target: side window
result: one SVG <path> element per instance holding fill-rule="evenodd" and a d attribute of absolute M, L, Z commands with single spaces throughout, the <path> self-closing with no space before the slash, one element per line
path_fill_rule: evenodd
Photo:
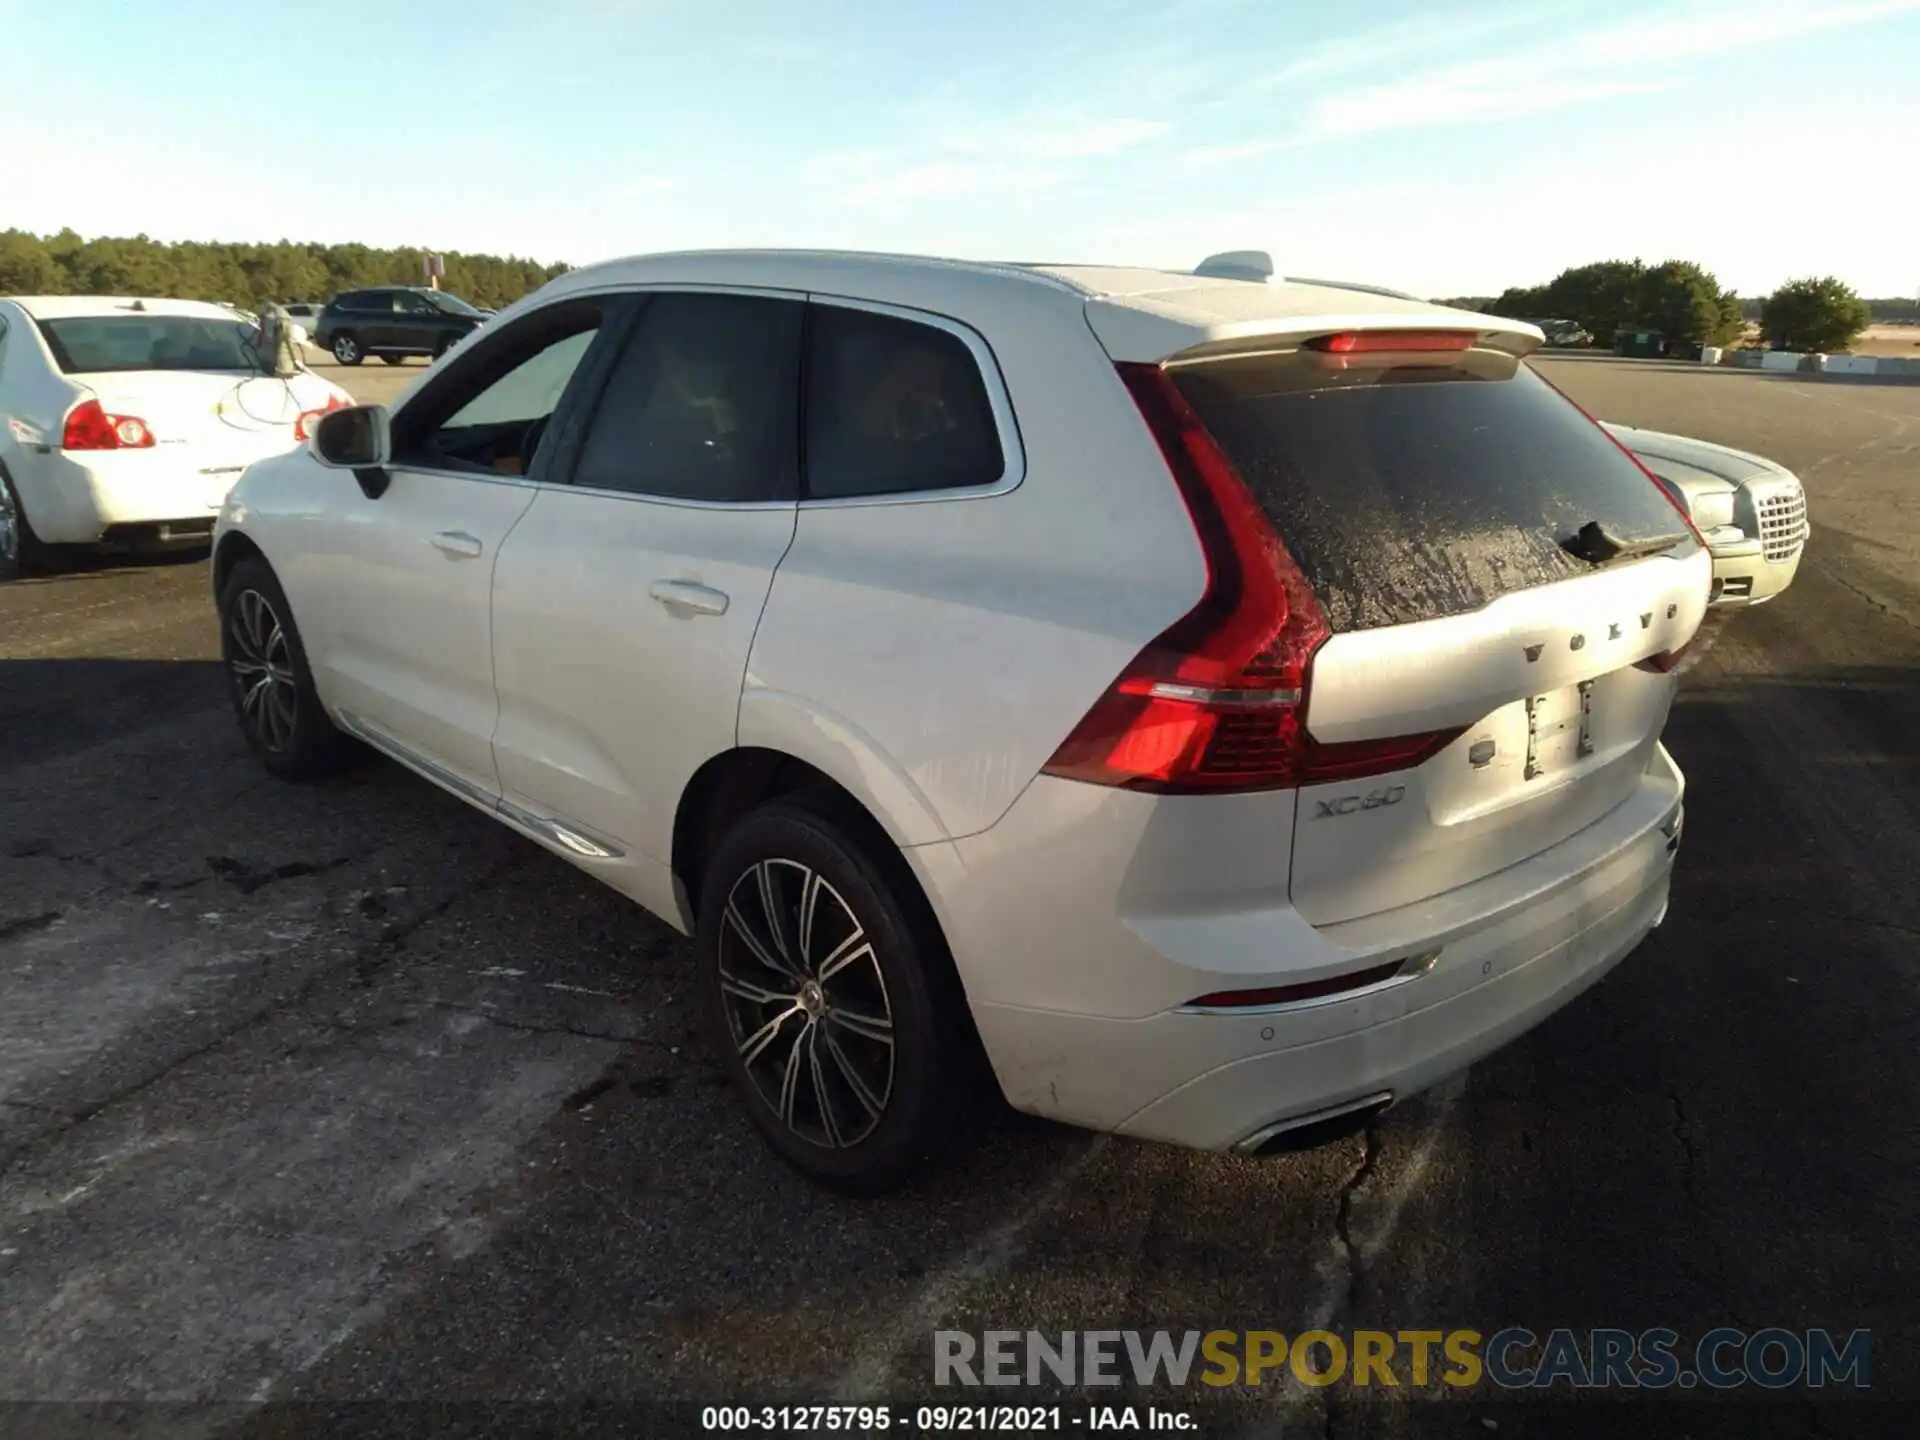
<path fill-rule="evenodd" d="M 1007 468 L 991 404 L 974 352 L 957 335 L 930 324 L 818 302 L 812 306 L 807 359 L 806 499 L 836 499 L 972 487 L 998 482 Z"/>
<path fill-rule="evenodd" d="M 403 313 L 419 315 L 436 313 L 434 306 L 422 296 L 411 292 L 402 292 L 395 294 L 395 308 Z"/>
<path fill-rule="evenodd" d="M 446 377 L 395 416 L 394 450 L 397 464 L 513 475 L 528 473 L 560 401 L 596 338 L 603 315 L 598 301 L 563 304 L 527 317 L 514 327 L 474 347 Z"/>
<path fill-rule="evenodd" d="M 596 330 L 583 330 L 552 341 L 479 392 L 444 422 L 443 431 L 529 422 L 552 416 L 565 389 L 596 335 Z"/>
<path fill-rule="evenodd" d="M 650 297 L 624 350 L 610 370 L 571 479 L 580 486 L 677 499 L 736 503 L 794 498 L 796 493 L 798 366 L 804 303 L 761 297 L 672 292 Z"/>

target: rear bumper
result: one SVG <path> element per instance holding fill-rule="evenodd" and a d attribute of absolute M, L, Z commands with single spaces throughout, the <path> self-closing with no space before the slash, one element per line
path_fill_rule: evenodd
<path fill-rule="evenodd" d="M 1252 1148 L 1331 1109 L 1404 1099 L 1467 1067 L 1533 1027 L 1603 977 L 1660 922 L 1667 907 L 1670 867 L 1662 853 L 1631 856 L 1550 904 L 1533 907 L 1445 948 L 1432 981 L 1437 993 L 1454 981 L 1456 993 L 1434 1000 L 1421 992 L 1426 977 L 1405 982 L 1407 1012 L 1332 1039 L 1275 1049 L 1225 1062 L 1144 1107 L 1117 1128 L 1126 1134 L 1208 1148 Z M 1270 1027 L 1278 1045 L 1285 1033 L 1284 1018 L 1207 1016 L 1206 1021 L 1231 1023 L 1240 1033 L 1208 1038 L 1212 1046 L 1247 1050 Z"/>
<path fill-rule="evenodd" d="M 958 842 L 962 866 L 936 894 L 985 1047 L 1010 1102 L 1018 1108 L 1086 1127 L 1213 1150 L 1255 1146 L 1294 1124 L 1406 1097 L 1454 1073 L 1532 1027 L 1607 973 L 1663 918 L 1682 817 L 1682 778 L 1663 748 L 1656 747 L 1639 790 L 1603 818 L 1540 855 L 1444 895 L 1343 924 L 1313 928 L 1288 906 L 1263 905 L 1225 913 L 1200 907 L 1143 921 L 1111 915 L 1113 876 L 1109 875 L 1108 916 L 1083 912 L 1080 943 L 1062 957 L 1020 935 L 1037 913 L 1003 891 L 982 911 L 966 896 L 970 886 L 993 878 L 974 841 Z M 1260 964 L 1268 975 L 1351 971 L 1417 956 L 1404 974 L 1356 992 L 1261 1009 L 1195 1010 L 1185 1002 L 1224 987 L 1216 978 Z M 1000 956 L 1028 968 L 1033 996 L 1110 991 L 1106 1014 L 1020 1002 L 1018 980 Z M 1140 1014 L 1137 997 L 1152 990 L 1176 1000 Z M 1036 885 L 1061 872 L 1029 855 Z M 1051 835 L 1056 858 L 1065 837 Z"/>
<path fill-rule="evenodd" d="M 204 541 L 243 467 L 230 464 L 207 471 L 196 457 L 168 455 L 159 447 L 151 450 L 114 451 L 88 455 L 84 463 L 64 451 L 41 456 L 20 488 L 37 537 L 50 544 L 90 544 L 148 541 Z"/>

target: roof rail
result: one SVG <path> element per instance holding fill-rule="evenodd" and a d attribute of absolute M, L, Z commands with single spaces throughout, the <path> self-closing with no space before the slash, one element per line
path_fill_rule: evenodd
<path fill-rule="evenodd" d="M 1421 301 L 1421 297 L 1405 292 L 1389 288 L 1352 282 L 1289 276 L 1284 278 L 1291 283 L 1349 290 L 1409 301 Z"/>
<path fill-rule="evenodd" d="M 1220 253 L 1207 257 L 1192 273 L 1196 276 L 1240 280 L 1264 284 L 1274 273 L 1274 266 L 1270 255 L 1263 251 L 1246 250 Z"/>

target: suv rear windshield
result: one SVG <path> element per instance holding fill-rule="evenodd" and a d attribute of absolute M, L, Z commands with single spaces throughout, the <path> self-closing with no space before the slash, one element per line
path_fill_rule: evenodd
<path fill-rule="evenodd" d="M 1334 632 L 1360 630 L 1439 618 L 1477 609 L 1507 593 L 1592 572 L 1593 566 L 1561 547 L 1593 520 L 1619 541 L 1696 543 L 1664 495 L 1602 431 L 1530 368 L 1494 351 L 1474 351 L 1439 364 L 1370 365 L 1305 350 L 1174 366 L 1170 374 L 1265 510 L 1314 590 Z"/>
<path fill-rule="evenodd" d="M 161 370 L 258 372 L 262 367 L 252 343 L 256 330 L 241 321 L 212 317 L 168 315 L 113 315 L 41 319 L 37 323 L 61 371 L 71 374 Z"/>

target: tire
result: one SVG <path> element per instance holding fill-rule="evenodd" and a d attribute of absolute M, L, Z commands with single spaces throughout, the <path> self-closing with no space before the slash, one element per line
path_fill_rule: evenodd
<path fill-rule="evenodd" d="M 9 475 L 0 467 L 0 583 L 25 576 L 44 573 L 58 568 L 58 551 L 39 540 Z"/>
<path fill-rule="evenodd" d="M 288 781 L 310 781 L 338 771 L 355 757 L 358 747 L 332 724 L 319 700 L 292 611 L 272 569 L 262 557 L 251 556 L 238 562 L 222 586 L 219 602 L 222 654 L 230 694 L 245 742 L 264 769 Z"/>
<path fill-rule="evenodd" d="M 339 364 L 347 366 L 356 366 L 362 363 L 365 357 L 356 334 L 350 331 L 343 331 L 334 335 L 330 342 L 330 352 Z"/>
<path fill-rule="evenodd" d="M 404 355 L 394 354 L 382 354 L 379 358 L 385 363 L 391 366 L 397 366 L 404 363 L 406 358 Z"/>
<path fill-rule="evenodd" d="M 437 361 L 445 355 L 455 342 L 455 337 L 448 335 L 442 335 L 436 341 L 431 353 L 430 361 Z"/>
<path fill-rule="evenodd" d="M 705 868 L 697 932 L 701 984 L 712 1043 L 754 1123 L 775 1153 L 809 1179 L 843 1193 L 872 1196 L 895 1188 L 946 1151 L 963 1128 L 955 1121 L 972 1111 L 976 1079 L 967 1006 L 938 930 L 901 857 L 881 851 L 892 842 L 830 809 L 788 798 L 750 813 L 725 835 Z M 799 921 L 803 897 L 811 895 L 811 928 Z M 769 925 L 769 896 L 780 927 Z"/>

